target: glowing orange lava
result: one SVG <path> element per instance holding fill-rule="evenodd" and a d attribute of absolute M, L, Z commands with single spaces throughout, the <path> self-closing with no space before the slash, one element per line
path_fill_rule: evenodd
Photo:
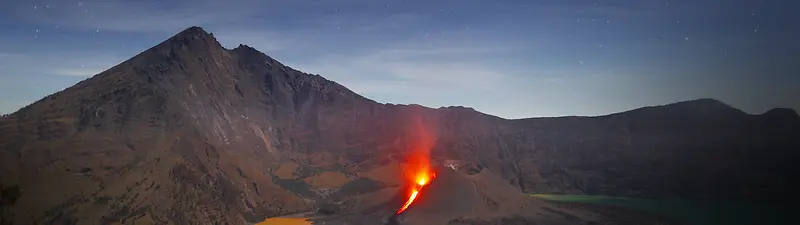
<path fill-rule="evenodd" d="M 414 201 L 418 196 L 423 187 L 429 183 L 435 177 L 435 173 L 430 172 L 427 168 L 423 168 L 420 172 L 417 173 L 416 178 L 414 184 L 411 189 L 411 193 L 409 197 L 405 203 L 396 213 L 398 215 L 405 211 Z"/>
<path fill-rule="evenodd" d="M 405 164 L 402 170 L 406 179 L 411 184 L 410 193 L 406 202 L 396 213 L 398 215 L 407 210 L 414 201 L 419 198 L 423 187 L 430 183 L 435 177 L 435 173 L 433 173 L 430 167 L 431 163 L 430 154 L 433 147 L 436 141 L 436 136 L 430 128 L 423 122 L 422 117 L 418 114 L 412 114 L 411 123 L 414 131 L 409 137 L 409 155 L 407 155 L 408 164 Z"/>

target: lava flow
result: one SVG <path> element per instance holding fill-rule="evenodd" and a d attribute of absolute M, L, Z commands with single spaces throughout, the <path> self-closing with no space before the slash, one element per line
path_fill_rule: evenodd
<path fill-rule="evenodd" d="M 421 171 L 417 173 L 415 181 L 411 188 L 411 192 L 408 199 L 405 203 L 395 214 L 398 215 L 405 211 L 419 196 L 419 194 L 424 186 L 430 183 L 435 177 L 435 173 L 431 172 L 426 168 L 421 170 Z"/>
<path fill-rule="evenodd" d="M 430 167 L 431 164 L 430 155 L 431 150 L 435 142 L 435 136 L 422 121 L 421 117 L 417 116 L 413 116 L 411 121 L 415 131 L 411 137 L 408 162 L 403 170 L 405 177 L 411 184 L 410 190 L 411 191 L 405 203 L 395 214 L 399 215 L 409 208 L 413 202 L 421 197 L 420 193 L 424 187 L 432 181 L 435 177 L 435 173 L 433 173 Z"/>

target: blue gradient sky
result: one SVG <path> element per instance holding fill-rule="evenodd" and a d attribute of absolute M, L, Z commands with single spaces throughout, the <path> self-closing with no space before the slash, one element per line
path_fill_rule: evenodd
<path fill-rule="evenodd" d="M 8 113 L 123 61 L 192 25 L 202 26 L 230 49 L 241 43 L 252 46 L 296 69 L 325 76 L 377 101 L 403 104 L 416 103 L 431 107 L 462 105 L 506 118 L 575 115 L 602 115 L 649 105 L 657 105 L 699 98 L 716 98 L 752 114 L 776 107 L 800 108 L 800 44 L 799 15 L 790 10 L 800 8 L 800 2 L 787 0 L 602 0 L 590 1 L 568 0 L 438 0 L 359 0 L 225 1 L 200 0 L 160 1 L 31 1 L 11 0 L 0 2 L 0 113 Z"/>

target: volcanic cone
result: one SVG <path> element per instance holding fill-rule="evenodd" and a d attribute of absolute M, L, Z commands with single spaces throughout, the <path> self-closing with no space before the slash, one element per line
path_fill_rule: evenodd
<path fill-rule="evenodd" d="M 593 219 L 592 215 L 581 212 L 574 212 L 560 209 L 540 200 L 529 197 L 486 168 L 477 174 L 469 175 L 447 167 L 438 167 L 436 171 L 436 178 L 421 190 L 415 201 L 402 213 L 395 218 L 390 219 L 389 222 L 404 225 L 440 225 L 462 221 L 466 223 L 499 221 L 505 218 L 516 218 L 520 220 L 532 222 L 544 222 L 548 224 L 580 224 Z M 408 196 L 401 192 L 398 198 Z"/>

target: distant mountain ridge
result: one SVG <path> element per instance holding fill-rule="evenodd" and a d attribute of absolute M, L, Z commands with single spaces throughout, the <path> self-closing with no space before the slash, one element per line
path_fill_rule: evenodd
<path fill-rule="evenodd" d="M 191 27 L 122 63 L 62 91 L 55 93 L 0 119 L 0 198 L 0 224 L 19 224 L 69 222 L 102 223 L 144 221 L 159 223 L 257 222 L 265 217 L 312 210 L 333 202 L 346 211 L 360 208 L 358 193 L 371 193 L 396 186 L 399 178 L 391 176 L 395 164 L 403 162 L 418 130 L 409 122 L 419 120 L 437 136 L 431 153 L 437 162 L 448 159 L 466 161 L 488 168 L 525 192 L 538 193 L 600 194 L 613 196 L 761 200 L 795 195 L 788 182 L 796 175 L 800 132 L 800 118 L 792 109 L 775 109 L 761 115 L 750 115 L 716 100 L 704 99 L 650 107 L 598 117 L 535 118 L 508 120 L 463 107 L 428 108 L 416 105 L 381 104 L 357 94 L 343 86 L 320 76 L 299 72 L 244 44 L 229 50 L 222 47 L 211 34 L 198 27 Z"/>

